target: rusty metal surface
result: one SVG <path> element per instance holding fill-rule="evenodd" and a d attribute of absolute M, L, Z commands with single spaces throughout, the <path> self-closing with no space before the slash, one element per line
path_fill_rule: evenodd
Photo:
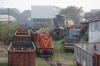
<path fill-rule="evenodd" d="M 57 26 L 57 28 L 56 26 L 52 32 L 52 35 L 55 40 L 60 39 L 62 39 L 68 31 L 67 30 L 67 26 Z"/>
<path fill-rule="evenodd" d="M 33 50 L 15 50 L 11 51 L 8 51 L 8 66 L 35 66 L 35 51 Z"/>
<path fill-rule="evenodd" d="M 77 41 L 75 42 L 68 41 L 64 41 L 64 45 L 66 52 L 67 50 L 70 51 L 68 50 L 74 51 L 74 44 L 78 42 Z"/>
<path fill-rule="evenodd" d="M 31 42 L 11 42 L 11 43 L 8 49 L 8 66 L 35 66 L 35 45 Z M 30 48 L 32 49 L 27 50 L 21 49 L 23 50 L 16 49 L 16 50 L 13 48 L 20 48 L 18 47 L 22 48 L 26 48 L 24 47 L 29 48 Z M 34 48 L 32 48 L 32 47 L 33 47 Z"/>
<path fill-rule="evenodd" d="M 96 66 L 100 66 L 100 52 L 95 52 L 97 51 L 93 52 L 94 60 L 96 61 L 94 61 L 96 65 Z"/>
<path fill-rule="evenodd" d="M 14 36 L 14 41 L 30 41 L 30 36 L 24 36 L 26 35 L 22 36 Z"/>
<path fill-rule="evenodd" d="M 40 30 L 38 28 L 35 28 L 31 29 L 32 34 L 33 33 L 37 31 L 38 30 Z"/>
<path fill-rule="evenodd" d="M 16 32 L 28 32 L 28 28 L 26 27 L 17 27 L 16 30 Z"/>
<path fill-rule="evenodd" d="M 27 32 L 16 32 L 15 35 L 29 35 L 29 33 Z"/>
<path fill-rule="evenodd" d="M 18 31 L 20 32 L 15 32 L 14 37 L 14 41 L 30 41 L 30 37 L 31 37 L 29 32 L 25 32 L 21 31 L 23 32 Z"/>
<path fill-rule="evenodd" d="M 22 30 L 23 29 L 28 30 L 28 28 L 26 27 L 17 27 L 16 30 Z"/>
<path fill-rule="evenodd" d="M 74 46 L 65 46 L 65 50 L 68 51 L 74 51 Z"/>

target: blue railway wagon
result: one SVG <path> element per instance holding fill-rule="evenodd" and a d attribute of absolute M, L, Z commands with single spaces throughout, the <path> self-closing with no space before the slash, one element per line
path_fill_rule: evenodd
<path fill-rule="evenodd" d="M 69 31 L 69 35 L 77 35 L 75 36 L 80 37 L 82 34 L 82 29 L 70 29 Z"/>
<path fill-rule="evenodd" d="M 70 28 L 69 33 L 65 38 L 65 40 L 74 41 L 78 41 L 81 36 L 83 32 L 82 33 L 82 29 L 71 29 Z"/>
<path fill-rule="evenodd" d="M 65 40 L 68 41 L 78 41 L 78 40 L 77 36 L 69 36 L 69 35 L 65 37 Z"/>
<path fill-rule="evenodd" d="M 26 25 L 28 28 L 32 28 L 33 27 L 33 23 L 31 23 L 27 22 Z"/>

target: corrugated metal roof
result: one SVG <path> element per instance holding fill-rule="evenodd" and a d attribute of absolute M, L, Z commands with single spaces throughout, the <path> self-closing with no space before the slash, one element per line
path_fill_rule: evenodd
<path fill-rule="evenodd" d="M 86 23 L 95 22 L 100 21 L 100 19 L 96 19 L 92 20 L 81 22 L 82 23 Z"/>
<path fill-rule="evenodd" d="M 14 22 L 12 21 L 16 21 L 17 20 L 13 17 L 9 15 L 9 19 L 8 20 L 8 15 L 0 15 L 0 22 L 10 21 Z"/>

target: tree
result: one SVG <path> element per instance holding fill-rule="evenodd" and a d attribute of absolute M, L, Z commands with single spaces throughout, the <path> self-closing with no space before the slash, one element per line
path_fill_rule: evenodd
<path fill-rule="evenodd" d="M 80 13 L 83 12 L 82 7 L 79 8 L 74 6 L 69 6 L 67 7 L 66 8 L 61 10 L 60 13 L 62 15 L 64 15 L 68 17 L 69 19 L 74 20 L 75 24 L 77 24 L 80 20 L 80 16 L 81 18 Z"/>
<path fill-rule="evenodd" d="M 86 12 L 84 16 L 86 20 L 87 19 L 88 20 L 95 19 L 95 14 L 94 14 L 91 12 Z"/>
<path fill-rule="evenodd" d="M 12 37 L 13 37 L 16 30 L 17 24 L 13 23 L 10 24 L 0 23 L 0 41 L 5 42 L 3 43 L 8 44 L 13 40 Z"/>
<path fill-rule="evenodd" d="M 12 8 L 9 8 L 9 15 L 14 16 L 12 17 L 16 18 L 16 21 L 19 22 L 21 20 L 19 20 L 21 16 L 20 15 L 20 11 L 18 9 L 14 8 L 10 9 Z"/>
<path fill-rule="evenodd" d="M 31 17 L 31 11 L 29 10 L 25 10 L 20 14 L 22 15 L 22 19 L 23 21 L 27 21 L 27 19 Z"/>

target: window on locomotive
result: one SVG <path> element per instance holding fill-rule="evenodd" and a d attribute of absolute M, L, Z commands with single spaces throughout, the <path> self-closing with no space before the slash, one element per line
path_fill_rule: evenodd
<path fill-rule="evenodd" d="M 61 33 L 59 32 L 55 33 L 58 35 Z"/>

